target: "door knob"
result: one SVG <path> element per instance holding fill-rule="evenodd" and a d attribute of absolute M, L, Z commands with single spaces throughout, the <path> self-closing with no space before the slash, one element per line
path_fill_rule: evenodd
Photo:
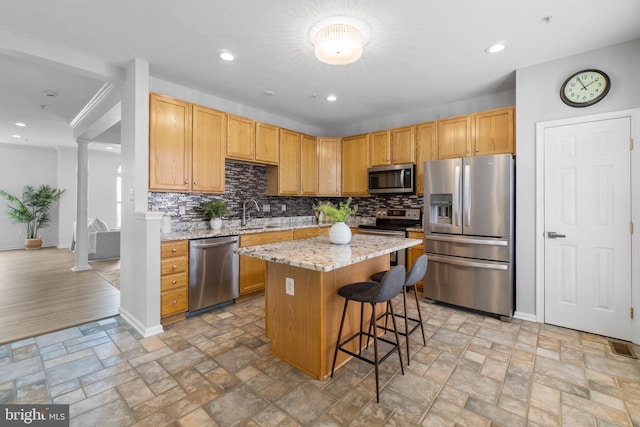
<path fill-rule="evenodd" d="M 566 235 L 562 234 L 559 234 L 555 232 L 548 232 L 547 235 L 548 238 L 553 238 L 551 239 L 560 238 L 566 238 Z"/>

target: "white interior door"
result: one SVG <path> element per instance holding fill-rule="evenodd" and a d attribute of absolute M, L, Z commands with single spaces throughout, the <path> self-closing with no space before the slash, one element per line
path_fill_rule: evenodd
<path fill-rule="evenodd" d="M 631 238 L 630 225 L 631 219 L 630 118 L 626 117 L 546 128 L 544 138 L 544 217 L 545 239 L 544 256 L 545 322 L 561 326 L 626 340 L 631 340 Z"/>

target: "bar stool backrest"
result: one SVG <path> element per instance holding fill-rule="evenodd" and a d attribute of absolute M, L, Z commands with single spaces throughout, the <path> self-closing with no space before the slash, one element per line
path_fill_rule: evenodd
<path fill-rule="evenodd" d="M 405 283 L 406 270 L 403 265 L 399 265 L 390 269 L 383 277 L 381 281 L 378 285 L 373 287 L 379 290 L 374 294 L 372 293 L 370 302 L 374 303 L 385 302 L 390 300 L 400 293 Z"/>
<path fill-rule="evenodd" d="M 426 272 L 428 260 L 426 254 L 423 254 L 415 261 L 410 271 L 406 276 L 405 285 L 407 287 L 412 286 L 422 279 Z"/>

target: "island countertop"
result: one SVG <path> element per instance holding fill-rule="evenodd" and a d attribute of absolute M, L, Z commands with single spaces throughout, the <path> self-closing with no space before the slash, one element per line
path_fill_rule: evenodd
<path fill-rule="evenodd" d="M 238 248 L 235 252 L 242 255 L 321 272 L 327 272 L 410 247 L 421 244 L 423 240 L 382 236 L 362 235 L 352 235 L 352 241 L 346 245 L 333 245 L 326 236 Z"/>

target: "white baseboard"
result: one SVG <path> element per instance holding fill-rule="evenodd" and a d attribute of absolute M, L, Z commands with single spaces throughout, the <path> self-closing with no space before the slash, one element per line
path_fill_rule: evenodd
<path fill-rule="evenodd" d="M 149 327 L 146 327 L 127 311 L 121 307 L 119 307 L 121 317 L 125 320 L 132 326 L 145 338 L 162 333 L 163 332 L 163 328 L 161 324 Z"/>
<path fill-rule="evenodd" d="M 517 319 L 529 321 L 533 322 L 537 322 L 537 318 L 534 314 L 526 313 L 516 311 L 513 317 Z"/>

